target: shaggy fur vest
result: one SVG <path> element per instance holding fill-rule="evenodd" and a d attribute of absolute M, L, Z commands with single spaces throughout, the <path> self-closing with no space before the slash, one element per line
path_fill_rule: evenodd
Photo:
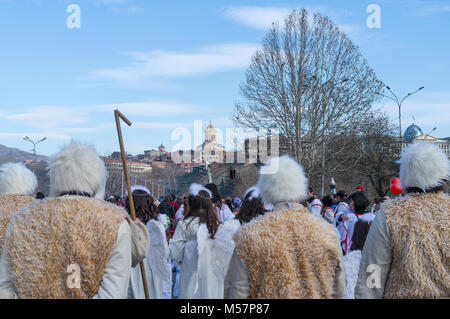
<path fill-rule="evenodd" d="M 335 273 L 338 262 L 338 245 L 336 236 L 332 226 L 323 220 L 313 215 L 303 207 L 276 211 L 260 216 L 245 224 L 241 228 L 234 236 L 237 254 L 249 271 L 250 289 L 251 298 L 268 298 L 283 299 L 294 298 L 298 299 L 309 298 L 331 298 L 333 294 Z"/>
<path fill-rule="evenodd" d="M 5 194 L 0 196 L 0 253 L 1 253 L 3 246 L 6 228 L 11 219 L 13 214 L 23 207 L 32 202 L 33 202 L 34 198 L 30 196 L 26 195 L 18 194 Z"/>
<path fill-rule="evenodd" d="M 449 240 L 450 218 L 450 197 L 442 192 L 425 194 L 412 194 L 384 203 L 382 208 L 386 216 L 389 233 L 391 237 L 393 259 L 385 288 L 385 298 L 441 298 L 450 296 L 450 251 Z"/>
<path fill-rule="evenodd" d="M 116 241 L 119 227 L 121 223 L 127 217 L 123 209 L 100 200 L 76 196 L 66 196 L 57 198 L 51 198 L 28 205 L 18 213 L 14 215 L 6 231 L 5 246 L 9 268 L 20 298 L 42 299 L 91 298 L 97 293 L 109 258 Z M 79 285 L 73 285 L 72 276 L 79 266 Z"/>

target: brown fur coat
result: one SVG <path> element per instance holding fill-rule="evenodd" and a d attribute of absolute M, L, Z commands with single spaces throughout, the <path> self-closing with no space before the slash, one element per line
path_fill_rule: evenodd
<path fill-rule="evenodd" d="M 443 192 L 424 194 L 413 194 L 383 203 L 383 210 L 386 216 L 389 233 L 391 237 L 393 260 L 385 288 L 385 298 L 441 298 L 450 296 L 450 240 L 449 236 L 450 226 L 450 197 Z"/>
<path fill-rule="evenodd" d="M 339 255 L 342 259 L 342 253 L 338 251 L 337 239 L 331 225 L 313 215 L 303 207 L 298 208 L 275 211 L 256 218 L 247 224 L 244 224 L 234 237 L 236 245 L 236 252 L 244 264 L 248 269 L 250 278 L 250 292 L 251 298 L 331 298 L 335 290 L 334 282 Z"/>
<path fill-rule="evenodd" d="M 5 246 L 8 263 L 12 277 L 20 298 L 44 299 L 85 298 L 92 298 L 98 291 L 104 271 L 117 238 L 117 234 L 120 224 L 126 217 L 125 210 L 97 199 L 74 196 L 45 199 L 27 206 L 14 216 L 6 231 Z M 67 281 L 69 276 L 68 267 L 72 264 L 79 265 L 81 272 L 80 280 L 81 288 L 69 288 Z"/>
<path fill-rule="evenodd" d="M 11 219 L 12 215 L 20 209 L 30 203 L 33 202 L 34 198 L 30 196 L 26 195 L 18 194 L 5 194 L 0 196 L 0 254 L 3 247 L 4 239 L 6 228 Z"/>

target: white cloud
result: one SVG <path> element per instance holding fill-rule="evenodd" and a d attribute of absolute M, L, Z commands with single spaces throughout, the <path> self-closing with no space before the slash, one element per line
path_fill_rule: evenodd
<path fill-rule="evenodd" d="M 150 101 L 148 102 L 133 102 L 129 103 L 107 104 L 86 106 L 85 109 L 97 112 L 113 112 L 116 108 L 120 111 L 126 116 L 131 115 L 154 116 L 168 116 L 186 114 L 195 113 L 200 111 L 201 107 L 192 105 L 172 102 L 162 101 Z"/>
<path fill-rule="evenodd" d="M 268 30 L 274 22 L 282 24 L 285 18 L 290 14 L 293 9 L 301 9 L 301 7 L 296 8 L 294 7 L 289 8 L 285 7 L 269 7 L 247 6 L 236 6 L 222 9 L 223 15 L 227 18 L 248 27 L 260 30 Z M 326 6 L 305 6 L 304 8 L 310 13 L 319 13 L 322 15 L 328 16 L 333 19 L 340 17 L 352 15 L 352 13 L 346 10 L 333 9 Z M 360 28 L 360 25 L 347 24 L 343 24 L 338 26 L 340 26 L 344 32 L 349 32 Z M 312 16 L 310 16 L 311 22 L 312 20 Z"/>
<path fill-rule="evenodd" d="M 25 113 L 11 114 L 4 114 L 1 116 L 8 120 L 27 126 L 41 128 L 53 128 L 69 126 L 84 123 L 88 120 L 86 114 L 83 113 L 68 107 L 62 107 L 44 106 L 42 107 L 36 107 Z"/>
<path fill-rule="evenodd" d="M 252 56 L 259 47 L 258 45 L 247 43 L 231 43 L 229 44 L 220 44 L 202 47 L 192 52 L 177 52 L 157 50 L 146 52 L 127 52 L 122 53 L 129 56 L 133 59 L 128 65 L 116 68 L 93 70 L 90 74 L 91 79 L 99 80 L 126 81 L 139 81 L 151 77 L 172 77 L 187 76 L 217 72 L 248 67 Z"/>
<path fill-rule="evenodd" d="M 273 22 L 280 22 L 290 13 L 292 9 L 288 8 L 270 7 L 232 7 L 223 10 L 224 16 L 228 18 L 244 25 L 248 27 L 258 29 L 265 30 L 271 27 Z"/>
<path fill-rule="evenodd" d="M 69 136 L 61 134 L 49 133 L 4 133 L 0 132 L 0 138 L 5 139 L 9 139 L 13 140 L 20 139 L 24 138 L 26 136 L 30 137 L 32 139 L 41 139 L 45 137 L 49 139 L 54 139 L 69 140 L 70 138 Z"/>

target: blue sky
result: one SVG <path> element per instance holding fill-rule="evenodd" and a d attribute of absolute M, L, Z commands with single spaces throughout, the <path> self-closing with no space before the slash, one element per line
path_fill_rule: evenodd
<path fill-rule="evenodd" d="M 193 131 L 194 120 L 202 120 L 204 129 L 210 120 L 224 132 L 227 127 L 231 128 L 230 113 L 239 97 L 239 83 L 244 79 L 245 69 L 272 21 L 281 19 L 290 9 L 303 7 L 330 17 L 352 38 L 381 80 L 402 96 L 422 85 L 426 88 L 405 101 L 402 113 L 402 127 L 412 124 L 412 115 L 426 133 L 437 127 L 433 135 L 440 137 L 450 136 L 450 43 L 448 33 L 450 29 L 450 1 L 416 0 L 401 1 L 363 0 L 259 1 L 234 0 L 166 1 L 128 0 L 0 0 L 0 116 L 1 120 L 0 143 L 28 151 L 31 145 L 21 139 L 25 134 L 32 138 L 49 137 L 38 148 L 39 153 L 50 155 L 71 138 L 94 144 L 102 155 L 118 149 L 112 109 L 118 107 L 134 123 L 132 127 L 123 127 L 127 151 L 135 154 L 163 143 L 170 148 L 179 141 L 170 139 L 174 129 L 181 127 Z M 375 3 L 381 8 L 381 28 L 368 29 L 366 7 Z M 68 29 L 66 22 L 69 15 L 66 10 L 71 3 L 81 7 L 81 28 Z M 385 99 L 377 107 L 385 108 L 394 122 L 398 120 L 397 107 Z"/>

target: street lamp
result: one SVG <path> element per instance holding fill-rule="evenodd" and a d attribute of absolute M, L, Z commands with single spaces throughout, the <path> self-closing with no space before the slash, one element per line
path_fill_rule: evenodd
<path fill-rule="evenodd" d="M 47 138 L 45 137 L 40 140 L 36 141 L 31 140 L 28 136 L 25 136 L 23 139 L 28 142 L 32 143 L 33 145 L 33 149 L 31 151 L 33 152 L 34 158 L 34 162 L 36 162 L 36 145 L 41 142 L 45 141 Z"/>
<path fill-rule="evenodd" d="M 332 176 L 330 183 L 330 191 L 332 195 L 335 194 L 336 184 L 334 179 Z"/>
<path fill-rule="evenodd" d="M 387 96 L 381 93 L 377 92 L 375 93 L 377 94 L 384 97 L 392 100 L 397 104 L 399 111 L 399 131 L 400 143 L 402 138 L 401 119 L 401 106 L 404 100 L 415 93 L 425 88 L 422 86 L 416 90 L 407 94 L 407 95 L 400 100 L 394 93 L 389 86 L 386 85 L 386 87 L 392 95 L 393 96 Z"/>

